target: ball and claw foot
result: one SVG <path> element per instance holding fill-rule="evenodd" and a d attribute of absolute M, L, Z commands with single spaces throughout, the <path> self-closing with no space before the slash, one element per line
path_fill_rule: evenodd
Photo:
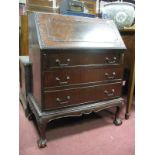
<path fill-rule="evenodd" d="M 122 120 L 119 118 L 116 119 L 112 122 L 117 126 L 121 125 L 122 124 Z"/>
<path fill-rule="evenodd" d="M 46 145 L 47 140 L 45 139 L 40 139 L 39 138 L 38 143 L 39 148 L 43 148 L 47 146 Z"/>
<path fill-rule="evenodd" d="M 29 113 L 27 117 L 29 121 L 30 119 L 30 121 L 33 120 L 33 114 L 31 113 Z"/>

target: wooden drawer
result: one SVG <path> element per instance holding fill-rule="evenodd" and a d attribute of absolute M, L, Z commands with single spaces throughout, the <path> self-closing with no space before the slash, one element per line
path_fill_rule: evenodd
<path fill-rule="evenodd" d="M 47 110 L 54 109 L 77 104 L 82 104 L 87 103 L 100 101 L 115 98 L 120 97 L 121 93 L 121 89 L 122 85 L 121 82 L 116 83 L 111 84 L 97 85 L 91 86 L 89 87 L 75 88 L 63 90 L 47 91 L 44 92 L 44 110 Z"/>
<path fill-rule="evenodd" d="M 85 53 L 87 52 L 79 53 L 78 52 L 72 53 L 64 53 L 58 52 L 57 54 L 53 53 L 48 54 L 44 53 L 43 56 L 43 69 L 46 70 L 54 68 L 67 67 L 87 66 L 92 66 L 97 65 L 101 66 L 106 65 L 118 65 L 122 63 L 121 60 L 121 54 L 119 53 L 99 53 L 93 52 Z"/>
<path fill-rule="evenodd" d="M 94 68 L 77 68 L 76 70 L 71 68 L 69 69 L 63 69 L 52 71 L 48 71 L 44 72 L 43 77 L 43 84 L 44 88 L 59 86 L 70 85 L 83 84 L 97 82 L 108 81 L 113 80 L 122 79 L 123 73 L 123 69 L 121 68 L 106 68 L 96 67 Z"/>

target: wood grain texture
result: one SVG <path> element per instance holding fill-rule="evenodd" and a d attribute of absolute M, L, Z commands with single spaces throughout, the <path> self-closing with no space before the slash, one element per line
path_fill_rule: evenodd
<path fill-rule="evenodd" d="M 30 62 L 32 62 L 32 93 L 34 96 L 36 100 L 39 105 L 40 109 L 42 105 L 41 102 L 42 102 L 41 91 L 42 91 L 41 88 L 42 85 L 41 80 L 41 65 L 42 67 L 41 62 L 42 64 L 40 51 L 39 44 L 37 38 L 37 34 L 34 21 L 32 17 L 33 16 L 29 16 L 29 42 Z"/>
<path fill-rule="evenodd" d="M 121 82 L 119 83 L 112 84 L 98 85 L 94 85 L 87 87 L 75 88 L 63 90 L 47 91 L 44 92 L 44 105 L 45 110 L 49 110 L 57 108 L 64 107 L 72 105 L 77 105 L 87 103 L 102 101 L 108 99 L 117 98 L 121 96 L 121 89 L 122 85 Z"/>
<path fill-rule="evenodd" d="M 43 61 L 43 66 L 44 70 L 47 70 L 55 68 L 74 67 L 81 67 L 87 66 L 85 67 L 91 66 L 95 66 L 95 65 L 99 66 L 112 65 L 122 65 L 122 60 L 120 51 L 114 52 L 113 52 L 109 50 L 103 51 L 91 50 L 87 51 L 89 50 L 68 50 L 69 51 L 63 50 L 59 51 L 59 50 L 57 51 L 50 52 L 48 53 L 44 52 L 44 54 L 42 54 L 44 60 Z"/>
<path fill-rule="evenodd" d="M 73 49 L 81 48 L 102 49 L 118 49 L 122 50 L 126 49 L 126 48 L 115 25 L 112 21 L 103 20 L 99 19 L 86 18 L 75 16 L 67 16 L 56 14 L 48 14 L 36 13 L 34 14 L 35 18 L 35 21 L 38 32 L 39 44 L 41 49 Z"/>
<path fill-rule="evenodd" d="M 49 88 L 59 86 L 64 87 L 62 86 L 73 85 L 90 84 L 102 82 L 105 82 L 117 80 L 122 80 L 123 74 L 123 69 L 121 68 L 114 68 L 96 67 L 89 67 L 85 68 L 81 68 L 73 69 L 75 68 L 67 69 L 61 69 L 53 71 L 45 71 L 43 74 L 43 87 L 45 88 Z"/>

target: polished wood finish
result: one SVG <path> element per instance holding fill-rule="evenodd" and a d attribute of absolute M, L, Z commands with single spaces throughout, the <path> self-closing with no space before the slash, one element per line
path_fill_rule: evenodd
<path fill-rule="evenodd" d="M 53 14 L 32 13 L 29 17 L 29 31 L 30 29 L 29 38 L 30 38 L 29 42 L 30 60 L 32 63 L 32 91 L 28 96 L 29 105 L 36 118 L 40 134 L 40 139 L 38 142 L 39 147 L 45 147 L 46 143 L 45 131 L 47 123 L 52 120 L 58 118 L 72 116 L 78 116 L 84 113 L 88 114 L 93 111 L 99 111 L 111 107 L 119 107 L 122 105 L 123 101 L 121 97 L 122 86 L 123 64 L 124 52 L 126 49 L 124 44 L 116 27 L 112 21 L 106 22 L 102 20 L 93 19 L 74 17 L 69 17 Z M 114 125 L 120 125 L 122 121 L 118 121 L 119 108 L 116 108 L 116 111 Z M 90 34 L 95 36 L 99 34 L 103 34 L 100 39 L 96 40 L 96 41 L 90 38 Z"/>
<path fill-rule="evenodd" d="M 88 50 L 90 51 L 85 50 L 81 51 L 77 50 L 72 51 L 74 50 L 63 51 L 61 50 L 61 51 L 53 52 L 48 54 L 48 56 L 45 52 L 43 55 L 44 62 L 43 60 L 43 68 L 46 70 L 56 68 L 65 67 L 69 67 L 92 66 L 96 65 L 97 66 L 114 65 L 118 65 L 122 64 L 122 56 L 120 52 L 121 51 L 111 52 L 112 53 L 108 52 L 111 50 L 104 51 L 104 54 L 102 51 Z"/>
<path fill-rule="evenodd" d="M 47 91 L 44 92 L 44 108 L 45 110 L 49 110 L 57 108 L 69 106 L 74 105 L 84 104 L 94 102 L 110 99 L 117 98 L 121 96 L 121 87 L 122 85 L 120 81 L 119 83 L 109 84 L 100 85 L 86 86 L 88 87 L 73 88 L 61 90 Z"/>
<path fill-rule="evenodd" d="M 126 48 L 121 37 L 120 36 L 119 32 L 115 27 L 115 23 L 111 20 L 104 20 L 98 19 L 77 17 L 71 16 L 67 16 L 56 14 L 50 14 L 52 15 L 46 14 L 38 13 L 32 15 L 35 20 L 36 27 L 37 29 L 37 33 L 39 41 L 39 45 L 41 49 L 73 49 L 95 49 L 93 50 L 104 49 L 106 50 L 111 49 L 119 49 L 119 51 L 124 51 L 125 47 Z M 105 34 L 103 35 L 100 34 Z"/>
<path fill-rule="evenodd" d="M 41 107 L 42 98 L 41 97 L 41 89 L 42 91 L 41 84 L 41 72 L 40 67 L 37 66 L 41 66 L 41 60 L 40 62 L 41 57 L 39 53 L 38 55 L 38 50 L 36 46 L 35 50 L 34 48 L 32 53 L 30 50 L 30 60 L 31 62 L 35 62 L 36 63 L 32 65 L 32 69 L 33 73 L 32 80 L 33 83 L 32 88 L 32 93 L 34 94 L 37 104 L 38 102 L 39 107 Z"/>
<path fill-rule="evenodd" d="M 114 69 L 102 67 L 85 67 L 83 68 L 76 68 L 76 70 L 73 68 L 67 69 L 69 68 L 58 69 L 54 71 L 45 71 L 43 74 L 43 84 L 45 88 L 61 87 L 63 86 L 82 85 L 82 84 L 85 85 L 91 83 L 98 83 L 110 81 L 115 80 L 121 80 L 123 77 L 123 69 L 119 67 L 113 68 Z"/>

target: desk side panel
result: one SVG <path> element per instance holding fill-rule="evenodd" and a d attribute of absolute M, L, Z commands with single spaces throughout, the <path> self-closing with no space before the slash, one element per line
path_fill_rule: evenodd
<path fill-rule="evenodd" d="M 41 97 L 41 52 L 39 46 L 38 40 L 37 31 L 35 23 L 34 15 L 32 14 L 30 15 L 29 16 L 29 51 L 30 61 L 32 64 L 32 93 L 36 101 L 37 104 L 38 102 L 38 104 L 41 109 L 42 98 Z"/>

